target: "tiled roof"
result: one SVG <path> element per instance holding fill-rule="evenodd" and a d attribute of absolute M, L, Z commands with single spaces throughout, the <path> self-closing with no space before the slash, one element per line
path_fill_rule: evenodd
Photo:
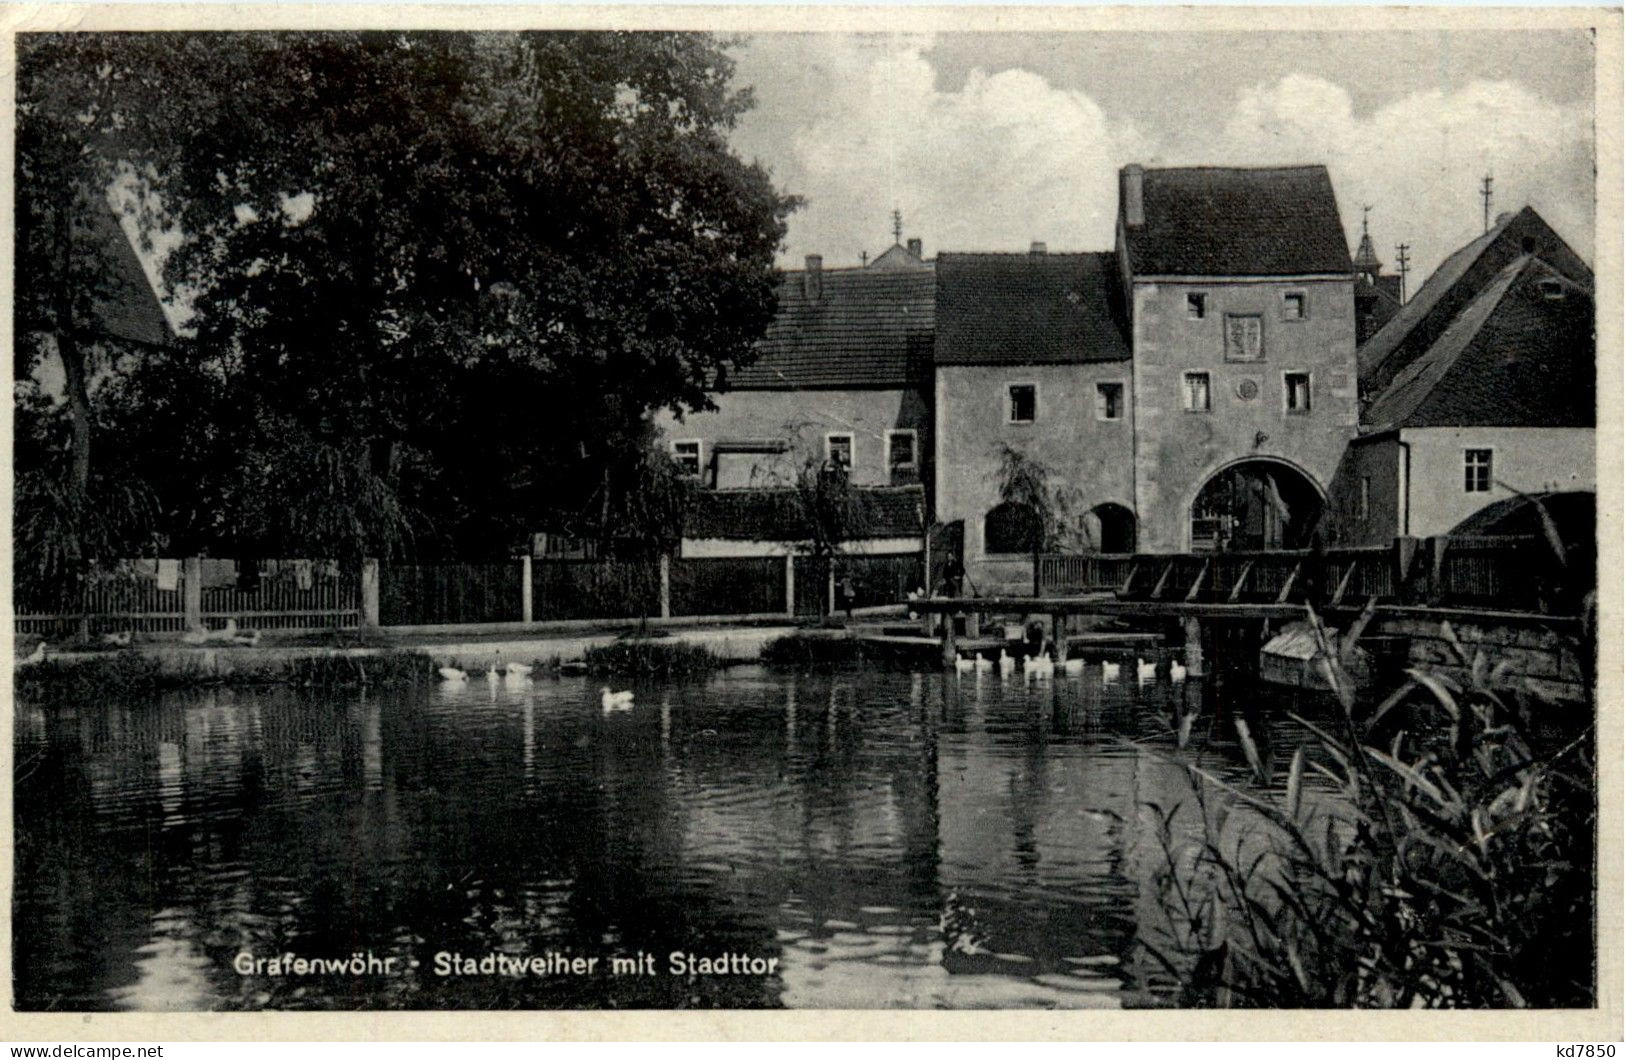
<path fill-rule="evenodd" d="M 706 490 L 695 492 L 685 515 L 683 536 L 688 539 L 711 539 L 753 541 L 801 541 L 811 537 L 800 493 L 792 488 L 776 489 Z M 917 485 L 898 487 L 858 487 L 854 492 L 870 537 L 915 537 L 923 534 L 925 502 L 923 487 Z"/>
<path fill-rule="evenodd" d="M 1373 428 L 1460 426 L 1590 427 L 1595 425 L 1595 347 L 1592 293 L 1537 257 L 1523 256 L 1510 263 L 1461 313 L 1430 348 L 1406 367 L 1366 410 L 1364 421 Z"/>
<path fill-rule="evenodd" d="M 154 345 L 168 344 L 172 337 L 171 329 L 155 293 L 123 227 L 110 209 L 94 211 L 91 236 L 100 248 L 102 281 L 92 297 L 87 324 L 92 330 L 116 339 Z"/>
<path fill-rule="evenodd" d="M 1392 318 L 1357 352 L 1361 379 L 1381 386 L 1433 340 L 1459 310 L 1512 259 L 1528 251 L 1538 254 L 1565 276 L 1583 283 L 1591 283 L 1591 271 L 1534 209 L 1526 206 L 1518 212 L 1502 214 L 1490 230 L 1449 255 Z M 1382 369 L 1397 350 L 1400 362 Z M 1456 289 L 1471 274 L 1473 281 L 1467 288 Z M 1485 266 L 1475 270 L 1482 258 Z"/>
<path fill-rule="evenodd" d="M 937 258 L 937 316 L 935 360 L 938 365 L 1075 363 L 1129 359 L 1131 352 L 1122 313 L 1114 253 L 1018 254 L 942 254 Z"/>
<path fill-rule="evenodd" d="M 779 287 L 779 310 L 758 346 L 759 356 L 750 366 L 728 369 L 718 381 L 718 389 L 899 388 L 923 384 L 928 379 L 935 305 L 935 278 L 930 266 L 907 269 L 830 269 L 821 272 L 822 292 L 815 300 L 807 297 L 804 271 L 789 272 Z"/>
<path fill-rule="evenodd" d="M 1275 276 L 1353 272 L 1351 261 L 1329 174 L 1323 165 L 1272 168 L 1148 168 L 1143 171 L 1144 225 L 1122 228 L 1131 270 L 1135 275 L 1194 276 Z"/>

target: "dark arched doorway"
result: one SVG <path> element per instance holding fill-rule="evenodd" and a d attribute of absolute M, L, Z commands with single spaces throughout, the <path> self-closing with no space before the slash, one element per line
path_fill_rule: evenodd
<path fill-rule="evenodd" d="M 1289 549 L 1306 547 L 1320 519 L 1324 501 L 1314 483 L 1300 471 L 1284 463 L 1262 459 L 1241 461 L 1219 471 L 1201 488 L 1191 508 L 1190 535 L 1192 551 Z"/>
<path fill-rule="evenodd" d="M 1136 546 L 1136 520 L 1133 512 L 1124 506 L 1113 503 L 1104 503 L 1090 510 L 1093 524 L 1091 528 L 1098 551 L 1105 553 L 1133 553 Z"/>
<path fill-rule="evenodd" d="M 1028 505 L 1006 501 L 988 512 L 984 521 L 984 552 L 990 555 L 1005 554 L 1028 554 L 1041 550 L 1042 529 L 1037 513 Z"/>

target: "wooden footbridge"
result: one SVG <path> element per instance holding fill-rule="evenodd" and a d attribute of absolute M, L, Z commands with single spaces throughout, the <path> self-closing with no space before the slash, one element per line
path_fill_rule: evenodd
<path fill-rule="evenodd" d="M 1560 557 L 1543 538 L 1400 538 L 1390 546 L 1325 550 L 1158 554 L 1105 554 L 1040 557 L 1038 596 L 936 597 L 910 602 L 910 609 L 923 617 L 923 635 L 940 641 L 944 662 L 950 664 L 958 651 L 961 632 L 953 618 L 964 617 L 964 637 L 978 642 L 981 622 L 989 615 L 1051 616 L 1054 643 L 1064 655 L 1069 643 L 1067 621 L 1077 615 L 1177 622 L 1183 629 L 1188 666 L 1200 673 L 1203 626 L 1224 623 L 1254 623 L 1261 633 L 1275 623 L 1304 618 L 1307 606 L 1338 619 L 1370 606 L 1386 616 L 1432 616 L 1480 621 L 1573 625 L 1580 603 L 1572 586 L 1593 584 L 1578 556 Z"/>

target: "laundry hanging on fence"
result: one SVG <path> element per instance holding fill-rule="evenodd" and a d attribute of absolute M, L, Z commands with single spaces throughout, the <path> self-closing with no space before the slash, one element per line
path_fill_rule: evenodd
<path fill-rule="evenodd" d="M 158 559 L 156 572 L 157 586 L 158 591 L 174 591 L 179 587 L 180 561 L 176 559 Z"/>
<path fill-rule="evenodd" d="M 301 591 L 311 590 L 313 584 L 314 572 L 314 561 L 307 559 L 293 560 L 292 565 L 297 587 Z"/>

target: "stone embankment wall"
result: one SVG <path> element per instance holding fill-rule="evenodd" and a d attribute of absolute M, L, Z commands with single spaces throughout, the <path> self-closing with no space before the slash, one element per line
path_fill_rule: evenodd
<path fill-rule="evenodd" d="M 1523 684 L 1536 694 L 1559 700 L 1584 701 L 1587 693 L 1582 643 L 1576 633 L 1553 628 L 1533 619 L 1507 622 L 1450 620 L 1450 627 L 1470 663 L 1475 654 L 1482 651 L 1488 671 L 1504 663 L 1506 681 Z M 1374 634 L 1405 639 L 1409 664 L 1423 666 L 1464 681 L 1470 680 L 1469 669 L 1445 633 L 1444 618 L 1427 616 L 1387 619 L 1375 624 Z"/>

